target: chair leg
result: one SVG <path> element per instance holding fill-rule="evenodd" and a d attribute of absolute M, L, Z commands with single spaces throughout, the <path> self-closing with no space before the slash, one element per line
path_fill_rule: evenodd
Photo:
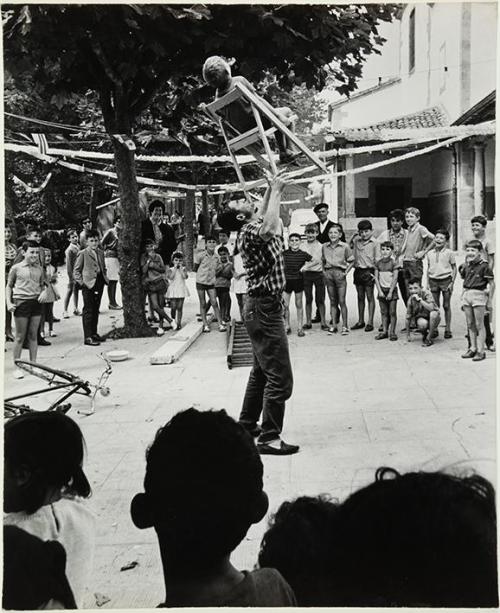
<path fill-rule="evenodd" d="M 273 176 L 277 175 L 277 168 L 274 159 L 272 151 L 270 147 L 269 142 L 265 133 L 261 117 L 259 112 L 252 103 L 251 107 L 257 124 L 260 135 L 262 141 L 270 164 Z"/>

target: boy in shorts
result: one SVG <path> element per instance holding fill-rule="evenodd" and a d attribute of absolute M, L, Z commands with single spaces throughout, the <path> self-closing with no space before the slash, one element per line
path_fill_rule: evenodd
<path fill-rule="evenodd" d="M 211 56 L 205 61 L 202 72 L 205 82 L 216 90 L 215 99 L 222 97 L 234 88 L 236 84 L 242 85 L 259 98 L 260 102 L 270 110 L 284 124 L 292 130 L 292 122 L 293 112 L 287 107 L 274 108 L 265 100 L 259 96 L 252 84 L 242 76 L 232 76 L 230 65 L 220 56 Z M 251 130 L 256 126 L 251 104 L 245 100 L 240 98 L 219 111 L 228 123 L 241 133 Z M 278 129 L 275 135 L 281 164 L 293 161 L 298 155 L 292 148 L 286 136 Z M 265 130 L 273 126 L 266 117 L 262 117 L 262 122 Z"/>
<path fill-rule="evenodd" d="M 491 311 L 494 292 L 494 276 L 489 264 L 485 261 L 482 255 L 483 246 L 479 240 L 474 239 L 468 242 L 465 247 L 466 255 L 466 262 L 460 266 L 459 271 L 463 279 L 462 309 L 465 314 L 470 342 L 470 347 L 462 357 L 466 359 L 470 358 L 474 361 L 481 361 L 485 359 L 485 335 L 484 316 L 486 309 Z"/>
<path fill-rule="evenodd" d="M 445 318 L 445 327 L 444 338 L 448 339 L 452 338 L 451 325 L 451 308 L 450 304 L 453 288 L 457 273 L 457 269 L 454 253 L 446 246 L 449 239 L 449 232 L 444 229 L 438 229 L 435 234 L 435 247 L 427 253 L 427 260 L 428 286 L 438 307 L 440 306 L 440 296 L 443 295 L 443 307 Z M 437 329 L 435 333 L 437 337 Z"/>
<path fill-rule="evenodd" d="M 322 245 L 322 260 L 325 283 L 327 288 L 330 301 L 331 317 L 332 321 L 328 332 L 331 334 L 338 332 L 337 310 L 339 306 L 342 318 L 342 335 L 346 335 L 349 333 L 348 322 L 348 314 L 346 302 L 347 275 L 354 265 L 354 257 L 349 246 L 345 242 L 341 242 L 342 230 L 338 223 L 328 229 L 329 242 Z"/>
<path fill-rule="evenodd" d="M 284 292 L 285 312 L 286 328 L 287 334 L 291 334 L 290 321 L 290 304 L 291 294 L 295 292 L 295 303 L 297 314 L 298 336 L 304 337 L 303 322 L 303 300 L 304 282 L 302 273 L 302 269 L 305 263 L 311 261 L 312 256 L 300 248 L 301 240 L 301 236 L 297 233 L 291 233 L 288 238 L 289 248 L 284 251 L 283 255 L 285 271 L 285 278 L 286 282 Z"/>
<path fill-rule="evenodd" d="M 370 220 L 361 220 L 358 224 L 358 234 L 352 239 L 352 244 L 354 256 L 354 284 L 357 291 L 358 301 L 358 321 L 355 325 L 351 327 L 351 330 L 363 329 L 368 332 L 373 331 L 373 323 L 375 307 L 374 292 L 374 270 L 376 255 L 377 243 L 373 235 L 373 228 Z M 368 320 L 366 324 L 364 320 L 365 304 L 365 298 L 368 306 Z"/>
<path fill-rule="evenodd" d="M 296 606 L 295 598 L 290 587 L 277 570 L 266 568 L 249 571 L 239 571 L 231 562 L 231 554 L 245 537 L 251 525 L 259 523 L 264 517 L 268 508 L 268 498 L 263 489 L 263 465 L 251 435 L 223 411 L 199 411 L 192 408 L 177 414 L 163 427 L 159 429 L 151 446 L 147 450 L 144 492 L 136 495 L 130 504 L 133 523 L 140 529 L 154 527 L 160 550 L 166 593 L 165 602 L 159 607 L 267 607 Z"/>
<path fill-rule="evenodd" d="M 410 321 L 414 320 L 418 331 L 422 333 L 423 339 L 422 346 L 427 347 L 433 345 L 436 331 L 440 321 L 439 307 L 435 303 L 431 292 L 422 288 L 420 279 L 417 278 L 409 280 L 408 286 L 409 292 L 406 320 L 407 342 L 411 341 Z"/>
<path fill-rule="evenodd" d="M 378 299 L 381 313 L 382 325 L 382 330 L 376 335 L 375 340 L 388 339 L 395 342 L 398 338 L 395 331 L 397 320 L 397 305 L 398 295 L 397 288 L 399 267 L 397 261 L 393 256 L 394 247 L 390 241 L 385 241 L 380 244 L 380 258 L 375 264 L 375 270 L 374 277 L 378 292 Z"/>
<path fill-rule="evenodd" d="M 210 333 L 210 328 L 207 318 L 207 306 L 205 294 L 208 294 L 209 302 L 213 309 L 215 315 L 219 324 L 219 331 L 223 332 L 227 330 L 222 320 L 220 311 L 218 306 L 215 286 L 217 266 L 220 264 L 219 256 L 215 253 L 216 243 L 215 237 L 209 236 L 205 240 L 205 251 L 195 254 L 194 261 L 194 269 L 196 273 L 196 287 L 198 295 L 200 307 L 200 312 L 203 324 L 203 333 Z"/>
<path fill-rule="evenodd" d="M 473 238 L 479 240 L 482 245 L 482 256 L 488 263 L 492 271 L 494 272 L 495 258 L 495 246 L 494 235 L 489 237 L 486 235 L 487 219 L 482 214 L 471 218 L 471 227 Z M 494 351 L 494 335 L 491 329 L 492 311 L 486 310 L 485 315 L 484 323 L 486 335 L 485 343 L 488 350 Z M 469 342 L 469 349 L 470 347 L 470 340 Z"/>
<path fill-rule="evenodd" d="M 414 207 L 410 207 L 405 210 L 405 220 L 408 226 L 408 233 L 402 254 L 403 268 L 406 282 L 407 298 L 409 294 L 409 279 L 418 279 L 421 281 L 423 274 L 423 261 L 428 251 L 433 247 L 434 236 L 428 229 L 419 222 L 420 218 L 420 210 Z"/>
<path fill-rule="evenodd" d="M 317 240 L 318 234 L 318 227 L 314 222 L 306 226 L 305 230 L 306 238 L 306 242 L 302 247 L 303 251 L 311 255 L 311 260 L 305 263 L 302 269 L 304 283 L 306 324 L 304 324 L 304 329 L 312 329 L 312 318 L 313 286 L 315 291 L 315 299 L 318 310 L 322 330 L 328 330 L 325 318 L 325 285 L 322 268 L 322 244 Z"/>
<path fill-rule="evenodd" d="M 219 262 L 216 268 L 216 273 L 215 288 L 222 320 L 224 324 L 229 323 L 230 321 L 231 305 L 230 288 L 234 270 L 232 262 L 230 260 L 229 250 L 224 246 L 220 246 L 218 250 Z"/>

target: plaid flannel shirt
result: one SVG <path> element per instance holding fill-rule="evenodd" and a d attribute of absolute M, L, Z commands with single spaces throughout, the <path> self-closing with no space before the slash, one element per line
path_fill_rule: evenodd
<path fill-rule="evenodd" d="M 247 275 L 248 294 L 257 295 L 268 294 L 281 295 L 285 285 L 285 278 L 283 254 L 284 244 L 282 236 L 275 236 L 269 241 L 263 240 L 259 233 L 264 220 L 260 219 L 244 225 L 240 233 L 238 244 Z"/>

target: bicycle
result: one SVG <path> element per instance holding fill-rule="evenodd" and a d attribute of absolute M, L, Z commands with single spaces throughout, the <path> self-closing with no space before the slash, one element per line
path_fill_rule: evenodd
<path fill-rule="evenodd" d="M 106 384 L 112 372 L 112 365 L 108 358 L 102 353 L 99 357 L 106 363 L 105 367 L 98 380 L 97 384 L 92 384 L 76 375 L 41 364 L 16 359 L 16 366 L 28 373 L 49 382 L 47 387 L 24 393 L 4 399 L 4 418 L 9 419 L 18 415 L 33 411 L 27 404 L 16 404 L 15 401 L 33 396 L 56 391 L 63 390 L 63 394 L 50 404 L 46 411 L 56 410 L 64 413 L 68 412 L 72 405 L 65 401 L 75 393 L 90 397 L 90 410 L 77 412 L 83 415 L 92 415 L 95 411 L 95 401 L 98 391 L 104 396 L 110 395 L 110 389 Z"/>

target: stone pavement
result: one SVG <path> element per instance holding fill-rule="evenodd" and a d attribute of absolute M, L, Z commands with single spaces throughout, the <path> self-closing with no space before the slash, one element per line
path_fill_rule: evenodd
<path fill-rule="evenodd" d="M 465 346 L 463 317 L 458 307 L 460 281 L 454 297 L 453 340 L 443 341 L 441 337 L 432 348 L 422 348 L 418 336 L 409 346 L 402 334 L 398 342 L 374 341 L 374 334 L 356 330 L 346 337 L 327 335 L 316 328 L 301 339 L 294 334 L 289 339 L 295 377 L 294 395 L 287 406 L 284 439 L 301 445 L 300 453 L 291 457 L 263 457 L 265 486 L 270 498 L 270 514 L 285 500 L 301 495 L 327 493 L 341 499 L 357 488 L 372 481 L 376 467 L 387 465 L 401 470 L 476 469 L 494 481 L 496 472 L 495 354 L 488 352 L 487 360 L 477 364 L 459 357 Z M 145 450 L 157 430 L 177 411 L 195 405 L 204 410 L 225 408 L 234 418 L 238 416 L 249 368 L 226 369 L 226 337 L 214 328 L 210 335 L 202 335 L 177 364 L 151 367 L 149 357 L 166 338 L 133 339 L 107 342 L 102 349 L 125 348 L 132 354 L 128 361 L 114 364 L 110 380 L 111 396 L 98 398 L 96 415 L 80 417 L 75 409 L 86 404 L 85 398 L 79 397 L 70 413 L 82 429 L 87 442 L 86 470 L 94 490 L 90 503 L 99 517 L 95 569 L 85 606 L 96 608 L 96 594 L 110 599 L 102 608 L 155 607 L 165 595 L 154 530 L 139 531 L 133 526 L 128 513 L 131 497 L 142 488 Z M 102 369 L 94 348 L 82 346 L 80 318 L 73 317 L 56 325 L 57 337 L 50 348 L 40 350 L 39 362 L 72 371 L 95 382 Z M 239 568 L 250 568 L 255 564 L 261 538 L 266 526 L 266 519 L 251 529 L 232 557 Z M 13 381 L 9 346 L 5 358 L 6 394 L 37 384 L 34 380 Z M 355 292 L 351 284 L 348 290 L 351 326 L 356 320 Z M 111 328 L 111 317 L 118 317 L 103 306 L 101 333 Z M 195 290 L 186 304 L 186 322 L 197 312 Z M 121 571 L 121 567 L 132 561 L 139 562 L 134 569 Z M 402 328 L 403 309 L 400 303 L 399 321 Z"/>

